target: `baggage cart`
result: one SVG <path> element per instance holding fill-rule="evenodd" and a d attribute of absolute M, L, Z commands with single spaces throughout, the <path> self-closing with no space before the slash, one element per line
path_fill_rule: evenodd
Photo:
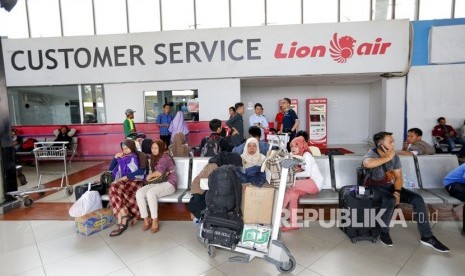
<path fill-rule="evenodd" d="M 28 207 L 33 204 L 33 200 L 29 196 L 30 194 L 37 193 L 44 194 L 49 191 L 58 191 L 64 189 L 67 195 L 69 196 L 73 194 L 73 188 L 69 184 L 66 158 L 67 154 L 67 150 L 66 146 L 69 142 L 35 142 L 33 152 L 35 160 L 36 171 L 38 179 L 38 185 L 30 189 L 23 191 L 8 192 L 7 194 L 12 196 L 18 199 L 24 203 L 24 206 Z M 56 171 L 47 171 L 40 168 L 40 163 L 44 161 L 58 161 L 63 160 L 63 171 L 58 172 Z M 61 175 L 61 183 L 59 187 L 45 187 L 42 183 L 42 175 Z M 66 181 L 66 185 L 62 184 Z"/>
<path fill-rule="evenodd" d="M 295 269 L 296 265 L 295 259 L 289 250 L 279 238 L 280 237 L 279 232 L 281 221 L 281 217 L 284 197 L 287 185 L 287 175 L 290 167 L 302 164 L 302 160 L 289 157 L 281 161 L 282 171 L 278 192 L 274 199 L 271 229 L 271 235 L 266 252 L 259 251 L 238 245 L 232 248 L 226 247 L 216 244 L 212 244 L 207 240 L 202 237 L 203 223 L 200 224 L 198 233 L 199 241 L 206 246 L 210 257 L 214 257 L 215 253 L 216 247 L 222 248 L 244 254 L 236 256 L 230 258 L 230 261 L 237 262 L 247 263 L 256 257 L 262 258 L 268 262 L 276 266 L 279 272 L 284 273 L 290 273 Z"/>

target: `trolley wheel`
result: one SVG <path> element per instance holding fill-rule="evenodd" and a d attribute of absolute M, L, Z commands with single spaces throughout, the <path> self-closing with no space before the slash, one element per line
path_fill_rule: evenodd
<path fill-rule="evenodd" d="M 68 186 L 65 190 L 65 192 L 67 196 L 71 196 L 73 193 L 73 188 L 72 186 Z"/>
<path fill-rule="evenodd" d="M 358 241 L 354 238 L 352 239 L 351 240 L 352 243 L 356 243 Z"/>
<path fill-rule="evenodd" d="M 41 196 L 43 196 L 47 193 L 45 192 L 40 192 L 39 195 Z"/>
<path fill-rule="evenodd" d="M 207 247 L 208 251 L 208 255 L 212 258 L 214 258 L 216 254 L 216 250 L 215 246 L 209 245 Z"/>
<path fill-rule="evenodd" d="M 33 204 L 33 200 L 29 198 L 25 198 L 23 204 L 24 202 L 24 206 L 27 207 L 31 206 Z"/>
<path fill-rule="evenodd" d="M 296 263 L 295 259 L 291 254 L 289 257 L 289 261 L 287 265 L 281 266 L 277 265 L 276 267 L 280 273 L 288 273 L 292 272 L 295 268 L 296 267 Z"/>

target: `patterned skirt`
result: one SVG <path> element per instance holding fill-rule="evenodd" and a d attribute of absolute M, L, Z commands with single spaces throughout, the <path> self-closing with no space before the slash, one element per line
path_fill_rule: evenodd
<path fill-rule="evenodd" d="M 133 217 L 140 217 L 140 213 L 138 209 L 136 198 L 136 193 L 139 188 L 141 188 L 143 183 L 140 181 L 131 181 L 123 182 L 122 181 L 115 183 L 111 184 L 109 191 L 109 203 L 113 211 L 113 213 L 116 217 L 123 209 L 125 213 Z"/>

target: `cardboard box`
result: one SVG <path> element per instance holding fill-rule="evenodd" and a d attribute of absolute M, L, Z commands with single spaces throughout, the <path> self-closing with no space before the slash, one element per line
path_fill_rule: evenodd
<path fill-rule="evenodd" d="M 263 252 L 268 252 L 268 245 L 271 235 L 271 229 L 270 225 L 249 224 L 244 225 L 241 241 L 238 246 L 240 246 L 252 249 Z"/>
<path fill-rule="evenodd" d="M 274 198 L 275 188 L 269 185 L 265 185 L 261 188 L 248 184 L 243 185 L 242 198 L 242 206 L 243 218 L 244 224 L 271 224 L 271 222 L 273 211 Z"/>
<path fill-rule="evenodd" d="M 77 232 L 87 236 L 98 232 L 111 226 L 115 224 L 115 219 L 111 210 L 104 208 L 105 209 L 100 209 L 92 212 L 86 215 L 76 218 L 75 221 Z"/>

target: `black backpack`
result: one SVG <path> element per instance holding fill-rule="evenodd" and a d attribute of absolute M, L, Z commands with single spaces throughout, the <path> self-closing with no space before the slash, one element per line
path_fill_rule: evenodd
<path fill-rule="evenodd" d="M 208 177 L 208 183 L 209 189 L 206 194 L 206 204 L 208 211 L 216 213 L 224 213 L 233 212 L 241 214 L 240 205 L 241 207 L 242 188 L 241 181 L 236 173 L 236 167 L 232 165 L 225 165 L 214 170 Z"/>
<path fill-rule="evenodd" d="M 220 140 L 224 138 L 220 137 L 206 137 L 206 140 L 203 148 L 202 149 L 200 156 L 203 157 L 211 157 L 217 155 L 221 152 Z"/>

